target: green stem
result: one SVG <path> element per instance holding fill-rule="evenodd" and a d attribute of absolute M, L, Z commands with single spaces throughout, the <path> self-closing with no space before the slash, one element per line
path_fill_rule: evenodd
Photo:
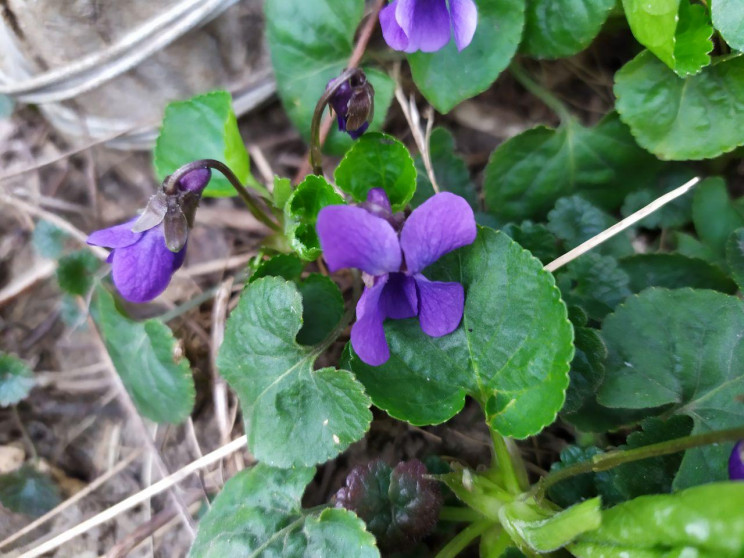
<path fill-rule="evenodd" d="M 172 194 L 176 192 L 178 181 L 187 174 L 197 169 L 210 168 L 217 170 L 226 177 L 246 205 L 253 216 L 268 227 L 277 232 L 281 232 L 281 229 L 277 223 L 270 219 L 253 198 L 251 194 L 242 184 L 228 166 L 219 161 L 211 159 L 202 159 L 183 165 L 167 178 L 163 184 L 163 189 L 166 194 Z"/>
<path fill-rule="evenodd" d="M 493 448 L 495 460 L 497 462 L 499 470 L 502 474 L 506 489 L 513 494 L 519 494 L 528 488 L 526 471 L 523 463 L 518 455 L 519 462 L 517 463 L 514 455 L 510 452 L 505 438 L 495 431 L 491 430 L 491 435 L 493 443 Z"/>
<path fill-rule="evenodd" d="M 459 533 L 444 546 L 437 554 L 435 558 L 455 558 L 478 537 L 494 525 L 493 521 L 489 520 L 481 520 L 470 525 Z"/>
<path fill-rule="evenodd" d="M 565 106 L 555 95 L 532 79 L 518 63 L 512 62 L 509 67 L 510 73 L 524 88 L 537 97 L 557 114 L 562 122 L 568 122 L 573 118 Z"/>
<path fill-rule="evenodd" d="M 445 506 L 440 509 L 439 519 L 443 521 L 460 522 L 467 522 L 472 523 L 484 519 L 483 515 L 476 511 L 470 508 L 464 507 Z"/>
<path fill-rule="evenodd" d="M 588 473 L 605 471 L 623 464 L 645 459 L 662 456 L 705 445 L 735 441 L 744 439 L 744 427 L 736 428 L 688 436 L 629 450 L 618 450 L 596 455 L 591 460 L 579 463 L 549 474 L 540 481 L 533 489 L 537 500 L 541 500 L 550 487 L 564 480 L 577 475 Z"/>

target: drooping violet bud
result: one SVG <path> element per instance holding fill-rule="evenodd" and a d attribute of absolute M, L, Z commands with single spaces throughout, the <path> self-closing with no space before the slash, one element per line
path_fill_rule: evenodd
<path fill-rule="evenodd" d="M 379 17 L 384 39 L 391 48 L 409 53 L 418 51 L 433 52 L 440 50 L 450 42 L 452 29 L 454 32 L 455 44 L 459 51 L 468 46 L 472 40 L 476 29 L 478 17 L 476 4 L 471 0 L 449 0 L 449 8 L 446 0 L 394 0 L 381 10 Z"/>
<path fill-rule="evenodd" d="M 729 459 L 729 478 L 732 480 L 744 480 L 744 440 L 740 440 L 734 447 Z"/>
<path fill-rule="evenodd" d="M 401 462 L 393 470 L 379 458 L 365 466 L 355 467 L 347 477 L 346 486 L 340 489 L 334 497 L 335 505 L 353 511 L 365 521 L 370 532 L 374 534 L 381 549 L 386 550 L 403 550 L 420 540 L 432 531 L 436 525 L 442 500 L 438 482 L 425 477 L 427 470 L 423 463 L 415 459 L 407 462 Z"/>
<path fill-rule="evenodd" d="M 374 113 L 374 88 L 368 81 L 363 71 L 355 70 L 353 74 L 336 88 L 329 100 L 329 104 L 337 116 L 338 127 L 340 131 L 345 131 L 354 139 L 360 137 L 367 129 Z M 335 86 L 337 78 L 328 83 L 327 89 Z"/>
<path fill-rule="evenodd" d="M 183 264 L 188 236 L 201 195 L 211 176 L 210 168 L 199 168 L 184 175 L 177 183 L 175 191 L 167 194 L 164 187 L 168 180 L 164 181 L 160 191 L 151 197 L 144 211 L 140 216 L 125 223 L 91 233 L 87 240 L 88 244 L 112 249 L 107 261 L 112 264 L 112 278 L 117 289 L 126 300 L 138 303 L 149 302 L 165 290 L 174 272 Z"/>

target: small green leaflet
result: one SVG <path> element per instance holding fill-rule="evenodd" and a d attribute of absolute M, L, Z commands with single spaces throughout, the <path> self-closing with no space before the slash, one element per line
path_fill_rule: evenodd
<path fill-rule="evenodd" d="M 284 207 L 284 222 L 285 234 L 291 246 L 302 259 L 310 261 L 314 260 L 320 256 L 321 250 L 316 228 L 317 217 L 320 210 L 324 207 L 331 205 L 345 204 L 344 200 L 324 178 L 316 175 L 308 175 L 289 197 Z"/>
<path fill-rule="evenodd" d="M 439 338 L 432 338 L 423 333 L 416 319 L 389 321 L 384 325 L 392 357 L 380 367 L 368 367 L 352 353 L 351 360 L 352 369 L 365 386 L 376 405 L 395 417 L 417 425 L 434 424 L 446 421 L 462 409 L 466 395 L 471 395 L 483 406 L 489 426 L 504 435 L 522 438 L 535 434 L 553 421 L 564 401 L 569 365 L 573 355 L 572 328 L 551 274 L 542 270 L 542 264 L 504 234 L 481 227 L 475 243 L 451 253 L 423 273 L 432 280 L 459 281 L 465 286 L 466 296 L 463 323 L 453 333 Z"/>
<path fill-rule="evenodd" d="M 711 38 L 713 30 L 705 7 L 697 4 L 691 4 L 689 0 L 622 0 L 628 22 L 636 39 L 681 77 L 695 74 L 710 63 L 710 53 L 714 47 Z"/>
<path fill-rule="evenodd" d="M 32 241 L 33 246 L 40 256 L 51 259 L 57 259 L 63 255 L 65 241 L 67 234 L 49 221 L 43 220 L 39 220 L 36 225 L 33 232 Z"/>
<path fill-rule="evenodd" d="M 250 469 L 243 470 L 227 482 L 200 523 L 197 535 L 189 554 L 190 558 L 222 558 L 244 556 L 283 556 L 380 558 L 374 537 L 366 531 L 364 523 L 352 513 L 342 509 L 327 508 L 321 511 L 302 510 L 301 499 L 305 488 L 314 476 L 315 468 L 276 469 L 260 463 Z"/>
<path fill-rule="evenodd" d="M 295 339 L 302 326 L 302 298 L 294 284 L 275 277 L 264 277 L 250 284 L 244 292 L 237 307 L 228 318 L 224 342 L 219 353 L 217 363 L 220 372 L 236 392 L 240 399 L 249 446 L 256 458 L 270 465 L 282 467 L 306 466 L 323 462 L 336 456 L 365 433 L 371 421 L 370 402 L 362 386 L 348 371 L 329 368 L 313 369 L 313 364 L 324 347 L 309 348 L 298 344 Z"/>
<path fill-rule="evenodd" d="M 712 177 L 704 180 L 697 186 L 693 195 L 692 215 L 696 231 L 700 239 L 721 261 L 725 255 L 726 243 L 732 231 L 744 226 L 744 217 L 730 200 L 725 181 L 719 177 Z"/>
<path fill-rule="evenodd" d="M 34 517 L 41 516 L 59 504 L 61 500 L 58 488 L 49 476 L 42 473 L 29 465 L 24 465 L 19 469 L 10 473 L 0 475 L 0 503 L 10 510 Z"/>
<path fill-rule="evenodd" d="M 33 373 L 25 363 L 19 359 L 6 353 L 0 352 L 0 407 L 6 407 L 17 403 L 26 398 L 35 384 Z"/>
<path fill-rule="evenodd" d="M 353 197 L 356 202 L 365 202 L 369 189 L 376 188 L 384 189 L 391 203 L 393 211 L 400 211 L 406 206 L 413 196 L 416 189 L 416 170 L 411 156 L 403 143 L 391 136 L 380 133 L 365 133 L 351 148 L 335 170 L 334 177 L 339 188 Z"/>
<path fill-rule="evenodd" d="M 575 195 L 559 199 L 554 208 L 548 215 L 548 230 L 565 242 L 566 251 L 574 248 L 607 229 L 616 223 L 615 219 L 580 196 Z M 617 257 L 626 256 L 634 252 L 627 233 L 621 233 L 601 244 L 594 250 L 596 252 Z"/>
<path fill-rule="evenodd" d="M 565 270 L 561 270 L 558 275 L 557 282 L 563 294 L 563 298 L 570 304 L 574 304 L 582 308 L 593 319 L 600 321 L 631 293 L 629 289 L 629 276 L 618 265 L 617 260 L 609 256 L 604 256 L 592 251 L 569 263 Z"/>
<path fill-rule="evenodd" d="M 616 107 L 623 121 L 628 125 L 639 144 L 661 159 L 672 160 L 696 160 L 716 157 L 744 143 L 744 98 L 741 93 L 744 88 L 744 57 L 740 56 L 717 60 L 698 74 L 684 79 L 680 78 L 649 52 L 645 50 L 628 63 L 615 75 Z"/>
<path fill-rule="evenodd" d="M 616 4 L 616 0 L 527 0 L 526 19 L 523 41 L 520 50 L 528 55 L 540 58 L 560 58 L 574 55 L 587 47 L 597 35 L 605 21 Z"/>
<path fill-rule="evenodd" d="M 712 17 L 715 28 L 719 31 L 727 43 L 734 49 L 740 51 L 744 51 L 744 19 L 742 16 L 742 5 L 740 0 L 711 0 L 711 5 Z"/>
<path fill-rule="evenodd" d="M 459 103 L 486 90 L 507 66 L 517 50 L 521 37 L 524 24 L 525 0 L 475 0 L 478 11 L 478 25 L 471 44 L 459 53 L 453 40 L 442 49 L 434 53 L 425 53 L 419 52 L 407 55 L 414 81 L 423 95 L 439 112 L 447 113 Z"/>
<path fill-rule="evenodd" d="M 166 107 L 164 119 L 154 151 L 154 163 L 157 177 L 160 181 L 183 165 L 199 159 L 215 159 L 226 164 L 244 185 L 251 178 L 249 157 L 239 133 L 236 118 L 232 108 L 230 93 L 223 91 L 214 91 L 185 101 L 173 102 Z M 218 172 L 213 172 L 210 182 L 203 195 L 207 197 L 220 197 L 237 195 L 235 191 L 226 178 Z"/>
<path fill-rule="evenodd" d="M 100 266 L 100 261 L 88 250 L 83 249 L 64 256 L 59 259 L 56 275 L 60 288 L 67 294 L 83 296 L 87 294 L 93 283 L 93 275 Z"/>
<path fill-rule="evenodd" d="M 180 423 L 188 417 L 194 405 L 195 390 L 189 362 L 180 352 L 170 329 L 161 321 L 154 319 L 138 322 L 131 320 L 120 313 L 111 294 L 102 287 L 97 287 L 96 292 L 97 321 L 107 349 L 125 388 L 140 413 L 155 422 Z"/>

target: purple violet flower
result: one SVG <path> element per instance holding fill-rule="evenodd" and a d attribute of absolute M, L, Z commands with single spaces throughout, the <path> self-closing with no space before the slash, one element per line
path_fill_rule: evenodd
<path fill-rule="evenodd" d="M 474 35 L 478 19 L 476 6 L 473 0 L 449 0 L 449 8 L 446 0 L 394 0 L 380 12 L 379 17 L 384 39 L 392 49 L 412 53 L 420 50 L 424 52 L 436 52 L 449 43 L 452 29 L 454 31 L 455 43 L 459 51 L 468 46 Z"/>
<path fill-rule="evenodd" d="M 173 274 L 184 262 L 188 229 L 193 223 L 193 214 L 199 199 L 211 176 L 210 168 L 195 170 L 185 175 L 178 183 L 179 195 L 170 197 L 175 200 L 176 205 L 168 204 L 167 197 L 161 191 L 152 197 L 143 214 L 124 223 L 90 233 L 87 244 L 113 249 L 106 261 L 112 264 L 112 276 L 114 284 L 122 296 L 130 302 L 143 303 L 152 300 L 165 290 Z M 182 242 L 178 242 L 179 248 L 173 252 L 167 245 L 165 227 L 168 222 L 175 223 L 179 217 L 183 222 L 178 233 L 183 235 Z"/>
<path fill-rule="evenodd" d="M 425 268 L 453 250 L 472 243 L 477 233 L 473 211 L 463 198 L 447 192 L 437 194 L 415 209 L 400 229 L 401 219 L 393 215 L 388 198 L 383 189 L 371 189 L 367 201 L 359 207 L 337 205 L 323 208 L 318 215 L 317 230 L 324 257 L 331 272 L 348 266 L 362 269 L 366 287 L 356 306 L 357 320 L 351 331 L 351 342 L 355 351 L 364 362 L 373 366 L 382 365 L 390 355 L 383 327 L 385 318 L 402 319 L 418 316 L 423 331 L 431 337 L 443 336 L 455 330 L 461 321 L 464 307 L 464 290 L 460 283 L 430 281 L 421 274 Z"/>
<path fill-rule="evenodd" d="M 733 448 L 729 461 L 729 476 L 730 480 L 744 480 L 744 440 L 740 440 Z"/>
<path fill-rule="evenodd" d="M 352 139 L 358 139 L 368 128 L 373 115 L 374 105 L 374 89 L 362 71 L 358 71 L 338 87 L 329 99 L 329 104 L 337 116 L 338 129 L 349 134 Z M 338 77 L 330 81 L 327 88 L 331 87 Z"/>

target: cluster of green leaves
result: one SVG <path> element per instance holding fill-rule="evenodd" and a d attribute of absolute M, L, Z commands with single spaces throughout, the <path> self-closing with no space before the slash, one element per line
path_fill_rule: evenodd
<path fill-rule="evenodd" d="M 468 395 L 479 404 L 494 438 L 528 438 L 561 418 L 580 431 L 594 433 L 591 442 L 566 448 L 554 470 L 592 459 L 610 449 L 603 434 L 620 427 L 635 428 L 623 450 L 744 424 L 741 330 L 744 306 L 735 294 L 744 287 L 744 200 L 730 198 L 723 178 L 704 179 L 692 197 L 680 199 L 551 275 L 542 266 L 695 175 L 683 161 L 716 158 L 744 144 L 744 69 L 739 55 L 714 56 L 713 30 L 720 34 L 717 53 L 744 46 L 744 27 L 736 23 L 735 1 L 712 0 L 709 7 L 686 0 L 622 0 L 622 11 L 614 0 L 476 0 L 480 22 L 471 46 L 459 53 L 453 43 L 438 52 L 406 54 L 415 85 L 440 113 L 487 89 L 516 55 L 551 59 L 573 55 L 590 45 L 611 16 L 623 21 L 645 50 L 624 65 L 615 76 L 616 109 L 590 127 L 543 94 L 562 119 L 558 128 L 536 127 L 509 139 L 492 152 L 478 192 L 446 129 L 434 129 L 428 150 L 439 187 L 465 197 L 481 223 L 475 243 L 452 253 L 425 271 L 430 279 L 461 282 L 467 293 L 462 323 L 450 336 L 426 337 L 415 318 L 385 323 L 392 358 L 381 367 L 366 366 L 347 343 L 337 367 L 315 365 L 348 325 L 350 316 L 339 287 L 328 277 L 303 272 L 322 252 L 314 225 L 322 207 L 364 200 L 370 188 L 383 187 L 396 211 L 422 204 L 434 191 L 422 161 L 391 136 L 371 131 L 355 142 L 335 131 L 325 147 L 343 158 L 330 179 L 310 175 L 293 189 L 288 180 L 276 178 L 272 194 L 255 182 L 226 92 L 209 94 L 169 106 L 155 152 L 155 168 L 160 179 L 187 161 L 209 157 L 222 160 L 266 202 L 282 229 L 252 266 L 245 290 L 229 319 L 216 366 L 240 399 L 249 448 L 261 464 L 232 478 L 202 521 L 191 556 L 260 555 L 378 556 L 376 541 L 355 514 L 341 509 L 302 509 L 301 498 L 318 465 L 337 456 L 369 429 L 372 405 L 414 426 L 440 424 L 460 412 Z M 440 478 L 477 517 L 463 533 L 480 534 L 482 556 L 530 555 L 566 548 L 576 556 L 670 555 L 690 548 L 702 555 L 736 555 L 744 550 L 744 527 L 734 509 L 743 489 L 723 482 L 729 444 L 718 444 L 568 479 L 550 489 L 548 501 L 539 499 L 523 485 L 512 491 L 505 462 L 479 475 L 461 467 Z M 266 0 L 267 34 L 280 97 L 294 126 L 307 138 L 314 106 L 330 80 L 345 68 L 364 9 L 364 0 Z M 194 394 L 188 366 L 166 325 L 156 319 L 138 323 L 126 317 L 108 292 L 98 290 L 95 307 L 99 326 L 124 384 L 141 413 L 156 421 L 179 422 L 191 412 Z M 364 66 L 376 92 L 372 130 L 382 127 L 395 85 L 382 70 Z M 78 256 L 65 265 L 70 276 L 85 275 L 86 262 Z M 213 180 L 205 195 L 229 195 L 226 181 Z M 514 75 L 534 91 L 540 90 L 514 65 Z M 635 253 L 640 237 L 646 253 Z"/>

